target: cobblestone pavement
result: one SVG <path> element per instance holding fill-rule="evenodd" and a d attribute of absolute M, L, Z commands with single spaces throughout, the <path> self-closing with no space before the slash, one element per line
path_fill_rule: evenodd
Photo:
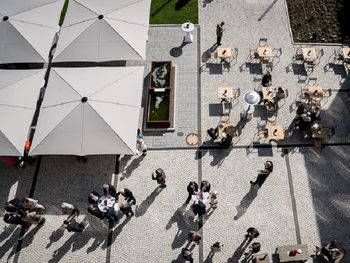
<path fill-rule="evenodd" d="M 286 70 L 297 47 L 291 43 L 284 1 L 260 0 L 214 0 L 200 6 L 200 25 L 194 32 L 195 42 L 179 49 L 183 35 L 179 27 L 151 27 L 146 62 L 129 62 L 128 65 L 146 65 L 145 76 L 151 60 L 173 60 L 176 70 L 175 131 L 161 132 L 145 132 L 147 144 L 150 150 L 146 156 L 121 156 L 120 160 L 115 156 L 90 156 L 86 163 L 78 162 L 74 156 L 45 156 L 34 165 L 19 171 L 0 162 L 0 204 L 15 196 L 22 197 L 32 194 L 47 207 L 46 223 L 40 227 L 32 227 L 26 230 L 0 222 L 0 262 L 103 262 L 152 263 L 183 262 L 180 255 L 181 249 L 185 244 L 188 231 L 198 229 L 203 237 L 201 244 L 193 249 L 195 262 L 240 262 L 244 257 L 242 243 L 246 229 L 251 226 L 257 227 L 261 234 L 257 240 L 262 243 L 262 252 L 268 252 L 275 263 L 279 261 L 274 249 L 279 245 L 302 243 L 307 244 L 311 255 L 315 245 L 324 244 L 335 238 L 350 253 L 349 232 L 349 146 L 348 123 L 350 116 L 348 108 L 349 100 L 348 94 L 349 84 L 340 68 L 325 72 L 324 67 L 335 46 L 317 46 L 326 52 L 311 77 L 317 77 L 319 84 L 332 91 L 332 95 L 322 102 L 323 117 L 326 124 L 335 127 L 336 133 L 329 142 L 343 145 L 327 146 L 319 155 L 299 137 L 288 139 L 288 154 L 282 147 L 262 148 L 247 148 L 253 141 L 261 120 L 258 109 L 252 121 L 246 124 L 240 137 L 235 139 L 233 147 L 227 150 L 211 148 L 186 148 L 185 137 L 188 132 L 198 132 L 205 138 L 207 128 L 216 126 L 221 112 L 216 92 L 219 85 L 230 85 L 241 88 L 241 94 L 257 87 L 261 80 L 261 71 L 254 67 L 248 69 L 244 67 L 250 48 L 255 48 L 260 37 L 267 37 L 270 45 L 282 49 L 282 57 L 272 70 L 273 84 L 289 89 L 289 96 L 279 110 L 277 122 L 288 127 L 295 115 L 290 109 L 300 90 L 307 83 L 295 74 Z M 137 200 L 134 218 L 122 217 L 114 227 L 89 215 L 86 210 L 88 193 L 92 190 L 100 191 L 104 182 L 112 182 L 117 187 L 131 188 Z M 192 180 L 199 182 L 204 179 L 210 180 L 213 190 L 219 191 L 219 207 L 210 213 L 201 221 L 194 221 L 190 206 L 182 205 L 187 197 L 186 186 Z M 222 20 L 226 22 L 223 43 L 238 48 L 239 55 L 236 64 L 222 71 L 216 65 L 207 67 L 209 49 L 215 41 L 215 25 Z M 59 214 L 58 205 L 63 201 L 71 202 L 80 208 L 81 214 L 77 220 L 87 223 L 87 227 L 83 233 L 70 233 L 63 231 L 62 224 L 65 217 Z M 249 181 L 254 179 L 266 159 L 274 161 L 274 170 L 261 188 L 251 187 Z M 161 190 L 151 178 L 151 173 L 160 166 L 167 173 L 167 187 Z M 230 119 L 233 124 L 239 123 L 243 104 L 241 95 L 230 112 Z M 225 244 L 223 251 L 207 259 L 210 247 L 216 240 Z M 0 217 L 4 216 L 4 210 L 0 206 Z M 308 262 L 315 262 L 310 257 Z"/>

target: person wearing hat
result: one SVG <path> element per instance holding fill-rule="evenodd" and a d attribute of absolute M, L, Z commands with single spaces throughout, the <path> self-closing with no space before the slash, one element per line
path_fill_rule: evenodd
<path fill-rule="evenodd" d="M 161 188 L 165 188 L 166 186 L 166 182 L 165 180 L 166 176 L 164 170 L 161 168 L 159 168 L 155 170 L 155 173 L 152 173 L 152 180 L 156 180 L 158 184 L 159 184 Z"/>

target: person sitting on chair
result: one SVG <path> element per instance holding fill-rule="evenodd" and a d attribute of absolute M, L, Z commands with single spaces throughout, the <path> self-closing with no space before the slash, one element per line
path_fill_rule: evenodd
<path fill-rule="evenodd" d="M 262 80 L 262 85 L 265 87 L 271 86 L 272 78 L 271 73 L 268 71 L 263 75 Z"/>
<path fill-rule="evenodd" d="M 277 101 L 278 101 L 285 98 L 286 96 L 285 91 L 281 88 L 283 87 L 278 87 L 276 94 Z"/>

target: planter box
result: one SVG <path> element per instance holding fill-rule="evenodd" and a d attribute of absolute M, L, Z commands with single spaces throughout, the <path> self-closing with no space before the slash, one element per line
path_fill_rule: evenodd
<path fill-rule="evenodd" d="M 152 62 L 148 89 L 147 104 L 147 119 L 146 123 L 148 128 L 167 128 L 172 125 L 173 117 L 173 103 L 174 99 L 173 96 L 174 92 L 173 83 L 173 69 L 171 61 L 164 61 L 162 62 Z"/>

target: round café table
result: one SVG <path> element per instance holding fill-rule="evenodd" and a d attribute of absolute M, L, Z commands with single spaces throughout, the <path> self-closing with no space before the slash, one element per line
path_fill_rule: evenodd
<path fill-rule="evenodd" d="M 100 211 L 103 212 L 107 212 L 109 208 L 112 208 L 115 204 L 115 198 L 114 198 L 110 196 L 101 196 L 98 201 L 97 205 Z"/>

